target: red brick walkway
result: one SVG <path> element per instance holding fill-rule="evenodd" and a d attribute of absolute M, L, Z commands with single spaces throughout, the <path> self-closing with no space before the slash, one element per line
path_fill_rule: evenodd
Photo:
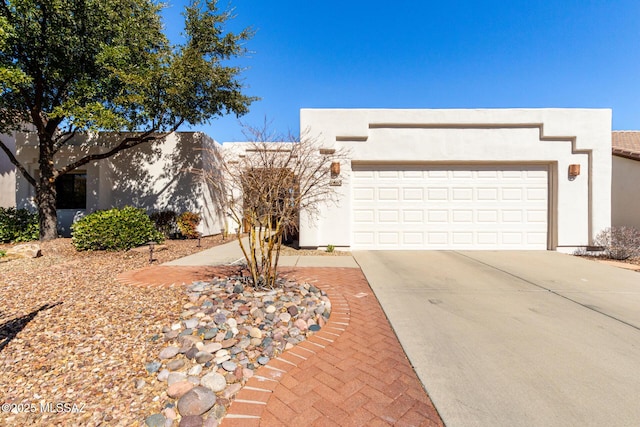
<path fill-rule="evenodd" d="M 314 336 L 261 367 L 236 396 L 227 415 L 222 423 L 221 427 L 282 426 L 304 425 L 309 426 L 444 426 L 406 357 L 378 302 L 361 271 L 353 268 L 295 268 L 280 270 L 283 274 L 305 280 L 326 291 L 332 303 L 332 313 L 328 323 Z M 222 271 L 219 267 L 184 267 L 156 266 L 120 275 L 122 283 L 158 285 L 180 284 L 204 279 Z"/>

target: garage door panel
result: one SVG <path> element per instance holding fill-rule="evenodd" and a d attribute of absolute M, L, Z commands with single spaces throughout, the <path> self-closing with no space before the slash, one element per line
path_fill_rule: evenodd
<path fill-rule="evenodd" d="M 378 220 L 379 222 L 388 223 L 398 224 L 399 222 L 399 212 L 396 210 L 385 210 L 382 209 L 378 210 Z"/>
<path fill-rule="evenodd" d="M 375 199 L 375 192 L 374 188 L 368 187 L 362 187 L 358 188 L 354 188 L 354 195 L 353 197 L 355 201 L 374 201 Z"/>
<path fill-rule="evenodd" d="M 383 166 L 355 166 L 352 193 L 353 249 L 404 249 L 547 249 L 548 193 L 547 166 Z"/>
<path fill-rule="evenodd" d="M 423 202 L 424 198 L 424 189 L 422 188 L 403 188 L 403 200 L 406 201 L 412 201 Z"/>
<path fill-rule="evenodd" d="M 473 188 L 453 188 L 452 191 L 452 195 L 453 195 L 452 199 L 455 201 L 469 201 L 473 200 Z"/>

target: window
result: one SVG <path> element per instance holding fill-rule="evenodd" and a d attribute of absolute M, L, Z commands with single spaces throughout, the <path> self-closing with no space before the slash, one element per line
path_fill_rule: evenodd
<path fill-rule="evenodd" d="M 56 181 L 56 190 L 57 194 L 56 199 L 56 209 L 86 209 L 86 184 L 87 176 L 85 171 L 80 171 L 75 173 L 69 173 L 59 177 Z"/>

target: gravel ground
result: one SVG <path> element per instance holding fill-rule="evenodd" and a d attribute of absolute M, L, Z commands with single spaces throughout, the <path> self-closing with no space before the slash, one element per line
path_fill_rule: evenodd
<path fill-rule="evenodd" d="M 162 348 L 162 343 L 150 339 L 164 326 L 178 320 L 182 307 L 187 301 L 184 288 L 145 288 L 120 285 L 115 279 L 120 272 L 148 266 L 148 252 L 76 252 L 68 238 L 42 243 L 43 256 L 37 259 L 15 260 L 0 264 L 0 284 L 2 292 L 0 307 L 0 403 L 4 404 L 0 413 L 0 425 L 129 426 L 144 425 L 144 416 L 161 409 L 157 397 L 167 388 L 146 372 L 145 363 L 154 358 Z M 160 263 L 191 254 L 221 243 L 220 236 L 202 238 L 202 248 L 197 248 L 194 240 L 166 241 L 167 250 L 156 252 L 155 258 Z"/>

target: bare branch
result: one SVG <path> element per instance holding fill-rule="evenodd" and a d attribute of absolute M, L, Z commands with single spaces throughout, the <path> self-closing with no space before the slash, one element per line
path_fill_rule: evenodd
<path fill-rule="evenodd" d="M 171 130 L 165 133 L 154 135 L 155 129 L 149 130 L 137 136 L 132 136 L 124 138 L 117 146 L 103 153 L 93 154 L 88 155 L 58 170 L 57 176 L 63 175 L 73 170 L 90 162 L 108 158 L 123 150 L 129 149 L 146 142 L 158 140 L 163 138 L 175 131 L 183 123 L 180 120 Z"/>
<path fill-rule="evenodd" d="M 277 271 L 280 249 L 286 234 L 298 232 L 300 211 L 304 210 L 312 215 L 318 212 L 321 204 L 335 202 L 337 198 L 336 188 L 329 185 L 331 177 L 330 164 L 341 157 L 346 159 L 346 152 L 332 152 L 327 155 L 321 154 L 316 140 L 305 136 L 296 141 L 286 140 L 267 141 L 277 134 L 266 129 L 245 127 L 246 135 L 253 142 L 224 145 L 221 151 L 209 157 L 217 159 L 218 164 L 206 178 L 220 192 L 228 203 L 226 208 L 239 225 L 247 224 L 249 242 L 248 249 L 240 242 L 254 285 L 272 287 L 276 285 Z"/>
<path fill-rule="evenodd" d="M 0 149 L 2 149 L 8 157 L 12 164 L 21 172 L 24 177 L 32 186 L 36 187 L 37 185 L 36 180 L 28 172 L 24 167 L 17 159 L 8 147 L 4 143 L 0 141 Z"/>

